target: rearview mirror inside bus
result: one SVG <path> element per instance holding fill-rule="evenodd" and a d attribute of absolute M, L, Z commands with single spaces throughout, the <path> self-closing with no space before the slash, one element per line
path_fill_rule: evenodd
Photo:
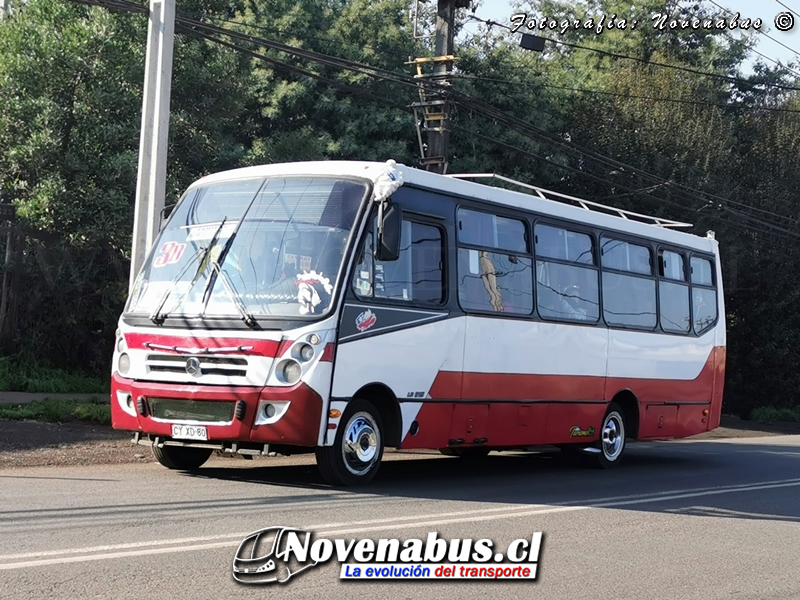
<path fill-rule="evenodd" d="M 399 257 L 403 215 L 402 210 L 399 206 L 392 204 L 388 204 L 383 213 L 382 233 L 380 234 L 377 246 L 376 258 L 381 261 L 396 261 Z"/>

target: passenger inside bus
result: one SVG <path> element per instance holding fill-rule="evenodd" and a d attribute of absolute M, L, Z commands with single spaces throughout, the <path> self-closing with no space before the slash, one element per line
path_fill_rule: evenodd
<path fill-rule="evenodd" d="M 580 301 L 580 290 L 578 285 L 568 285 L 561 294 L 561 310 L 567 318 L 579 320 L 588 320 L 587 311 L 579 305 Z"/>

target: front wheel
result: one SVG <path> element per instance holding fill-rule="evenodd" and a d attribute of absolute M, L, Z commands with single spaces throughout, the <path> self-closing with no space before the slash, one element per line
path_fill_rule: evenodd
<path fill-rule="evenodd" d="M 611 403 L 603 420 L 600 439 L 597 447 L 600 451 L 597 455 L 597 466 L 601 468 L 612 468 L 619 465 L 626 446 L 626 430 L 624 413 L 619 405 L 615 403 Z"/>
<path fill-rule="evenodd" d="M 384 448 L 383 424 L 380 415 L 374 406 L 365 400 L 355 399 L 349 403 L 338 428 L 333 445 L 328 447 L 317 447 L 316 454 L 318 467 L 324 479 L 334 485 L 352 485 L 365 484 L 373 479 L 379 468 Z"/>
<path fill-rule="evenodd" d="M 160 448 L 156 446 L 152 446 L 152 452 L 154 456 L 160 464 L 170 469 L 177 470 L 193 470 L 199 468 L 208 460 L 212 453 L 212 449 L 175 446 L 164 446 Z"/>

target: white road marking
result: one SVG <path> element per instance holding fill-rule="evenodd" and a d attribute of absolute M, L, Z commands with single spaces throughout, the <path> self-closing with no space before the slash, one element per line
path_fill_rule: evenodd
<path fill-rule="evenodd" d="M 563 512 L 569 512 L 599 508 L 610 508 L 716 495 L 748 492 L 800 486 L 800 478 L 767 482 L 685 490 L 675 490 L 646 495 L 639 495 L 607 499 L 590 500 L 581 505 L 568 506 L 516 505 L 469 511 L 408 516 L 355 522 L 312 525 L 305 527 L 320 536 L 342 535 L 370 531 L 382 531 L 446 525 L 456 523 L 497 520 Z M 0 563 L 0 570 L 6 570 L 62 564 L 211 549 L 237 546 L 248 533 L 232 533 L 203 537 L 141 542 L 126 544 L 0 556 L 0 560 L 13 562 Z M 54 555 L 50 558 L 24 561 L 19 559 Z M 211 543 L 193 544 L 204 540 Z M 68 554 L 83 554 L 79 556 L 64 556 Z"/>

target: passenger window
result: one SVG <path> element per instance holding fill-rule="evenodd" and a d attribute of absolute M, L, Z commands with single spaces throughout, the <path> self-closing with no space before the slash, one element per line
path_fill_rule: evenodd
<path fill-rule="evenodd" d="M 459 304 L 466 310 L 523 314 L 531 314 L 533 306 L 532 277 L 532 262 L 530 258 L 493 251 L 464 248 L 458 249 Z"/>
<path fill-rule="evenodd" d="M 660 321 L 662 330 L 675 333 L 689 333 L 691 326 L 691 322 L 689 302 L 689 286 L 665 281 L 659 281 L 660 309 Z"/>
<path fill-rule="evenodd" d="M 659 271 L 660 276 L 669 279 L 677 281 L 686 281 L 684 265 L 684 259 L 682 255 L 674 252 L 664 250 L 660 252 Z"/>
<path fill-rule="evenodd" d="M 717 318 L 717 314 L 716 291 L 712 289 L 693 288 L 694 302 L 693 301 L 694 316 L 694 331 L 699 334 L 709 329 L 715 322 Z"/>
<path fill-rule="evenodd" d="M 691 262 L 691 280 L 693 284 L 708 286 L 713 286 L 712 264 L 709 260 L 697 257 L 692 257 Z"/>
<path fill-rule="evenodd" d="M 537 224 L 535 228 L 535 251 L 538 258 L 550 258 L 590 265 L 595 265 L 592 237 L 586 234 L 569 231 L 564 229 L 541 224 Z"/>
<path fill-rule="evenodd" d="M 653 275 L 651 255 L 651 250 L 647 247 L 611 238 L 603 237 L 601 244 L 602 266 L 606 268 L 648 275 Z"/>
<path fill-rule="evenodd" d="M 361 256 L 354 273 L 354 287 L 356 295 L 362 298 L 381 298 L 402 301 L 416 304 L 437 305 L 442 303 L 444 296 L 444 278 L 442 258 L 443 253 L 442 234 L 440 229 L 435 226 L 404 220 L 401 233 L 401 251 L 398 260 L 385 262 L 374 259 L 375 228 L 367 234 Z"/>
<path fill-rule="evenodd" d="M 523 221 L 466 209 L 458 209 L 458 239 L 459 243 L 506 250 L 510 252 L 527 254 L 529 250 L 525 233 L 526 229 Z"/>
<path fill-rule="evenodd" d="M 655 280 L 609 272 L 603 272 L 603 300 L 605 321 L 610 325 L 639 328 L 652 329 L 656 327 L 656 291 Z"/>
<path fill-rule="evenodd" d="M 540 316 L 545 319 L 574 321 L 596 323 L 599 318 L 599 291 L 597 270 L 578 266 L 537 260 L 537 303 Z"/>

